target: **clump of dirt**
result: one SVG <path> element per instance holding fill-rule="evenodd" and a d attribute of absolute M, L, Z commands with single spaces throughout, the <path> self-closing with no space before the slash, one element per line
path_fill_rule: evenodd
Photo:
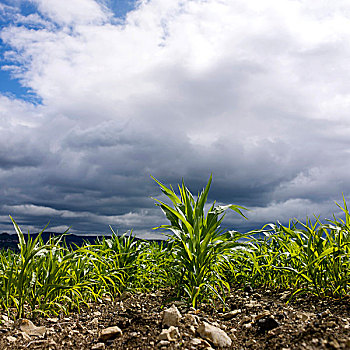
<path fill-rule="evenodd" d="M 99 303 L 93 303 L 81 308 L 80 313 L 74 312 L 68 316 L 62 315 L 58 317 L 41 317 L 29 320 L 10 321 L 2 312 L 0 349 L 50 349 L 54 350 L 69 349 L 124 349 L 204 349 L 219 348 L 215 340 L 200 335 L 199 328 L 204 322 L 222 330 L 232 340 L 231 349 L 350 349 L 350 297 L 342 300 L 321 299 L 311 296 L 305 296 L 289 303 L 286 303 L 290 296 L 289 292 L 282 292 L 255 290 L 249 288 L 245 290 L 232 290 L 227 300 L 228 309 L 205 305 L 196 310 L 179 301 L 169 302 L 169 291 L 160 291 L 156 293 L 140 294 L 125 293 L 119 300 L 111 301 L 107 299 Z M 163 324 L 163 311 L 174 304 L 182 316 L 177 324 L 170 329 L 168 325 Z M 23 328 L 23 324 L 30 324 L 32 328 Z M 110 334 L 105 336 L 111 330 Z"/>

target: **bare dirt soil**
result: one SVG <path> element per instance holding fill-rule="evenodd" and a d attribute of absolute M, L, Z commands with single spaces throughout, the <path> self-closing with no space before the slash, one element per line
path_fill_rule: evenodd
<path fill-rule="evenodd" d="M 228 309 L 206 305 L 196 310 L 183 303 L 170 301 L 170 291 L 159 291 L 155 293 L 131 295 L 127 293 L 114 302 L 107 300 L 82 307 L 79 314 L 76 310 L 68 316 L 62 315 L 55 318 L 39 317 L 31 320 L 36 327 L 45 326 L 38 330 L 46 332 L 42 335 L 29 335 L 21 329 L 21 321 L 12 322 L 6 318 L 6 312 L 1 312 L 2 324 L 0 324 L 0 349 L 89 349 L 93 350 L 104 349 L 202 349 L 218 348 L 212 341 L 203 339 L 198 333 L 198 326 L 204 321 L 225 331 L 232 341 L 231 349 L 350 349 L 350 297 L 342 300 L 321 299 L 311 296 L 304 296 L 287 304 L 289 292 L 264 291 L 247 288 L 243 290 L 232 290 L 227 300 Z M 176 305 L 182 316 L 177 326 L 178 331 L 174 340 L 159 340 L 162 329 L 170 328 L 162 324 L 162 311 L 174 304 Z M 117 325 L 122 333 L 117 333 L 108 340 L 101 338 L 102 330 Z"/>

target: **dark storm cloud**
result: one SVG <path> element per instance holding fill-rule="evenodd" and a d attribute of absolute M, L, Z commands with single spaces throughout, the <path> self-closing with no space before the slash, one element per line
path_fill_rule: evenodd
<path fill-rule="evenodd" d="M 350 25 L 345 21 L 343 6 L 325 7 L 321 4 L 306 5 L 299 2 L 281 1 L 209 1 L 205 2 L 151 1 L 142 3 L 122 21 L 116 21 L 111 12 L 99 2 L 91 0 L 57 2 L 36 0 L 37 14 L 15 16 L 16 9 L 0 8 L 8 14 L 10 23 L 23 25 L 5 25 L 0 36 L 12 51 L 8 58 L 14 58 L 12 67 L 5 67 L 38 96 L 41 104 L 32 104 L 13 97 L 0 96 L 0 170 L 1 192 L 0 220 L 2 229 L 10 229 L 8 214 L 12 215 L 26 228 L 36 231 L 50 221 L 51 230 L 63 230 L 72 225 L 72 232 L 89 233 L 107 233 L 109 224 L 121 231 L 133 228 L 138 235 L 150 237 L 151 228 L 166 221 L 151 197 L 163 198 L 151 175 L 163 182 L 175 186 L 183 179 L 194 194 L 204 187 L 211 173 L 214 177 L 209 200 L 243 205 L 251 209 L 248 223 L 234 213 L 227 215 L 225 226 L 245 230 L 268 222 L 315 214 L 327 217 L 337 210 L 332 201 L 339 200 L 342 192 L 350 197 L 349 174 L 350 141 L 348 67 Z"/>
<path fill-rule="evenodd" d="M 0 151 L 0 168 L 3 169 L 11 169 L 17 167 L 33 167 L 38 166 L 41 162 L 41 160 L 34 156 L 34 157 L 30 154 L 23 154 L 23 153 L 15 155 L 2 151 L 1 153 Z"/>

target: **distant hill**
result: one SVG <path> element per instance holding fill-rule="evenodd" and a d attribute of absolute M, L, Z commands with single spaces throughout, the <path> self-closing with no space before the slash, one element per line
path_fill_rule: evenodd
<path fill-rule="evenodd" d="M 95 242 L 98 237 L 102 238 L 102 235 L 84 235 L 66 234 L 64 238 L 68 246 L 73 245 L 81 246 L 85 241 L 91 244 L 95 243 Z M 18 251 L 18 242 L 19 244 L 18 238 L 16 234 L 11 234 L 4 232 L 0 234 L 0 249 L 10 249 L 14 251 Z M 43 232 L 42 235 L 43 240 L 46 244 L 50 237 L 54 237 L 62 235 L 62 233 L 50 232 Z M 29 235 L 34 239 L 37 237 L 38 233 L 34 233 Z M 159 243 L 163 241 L 160 240 L 151 240 Z M 28 237 L 24 234 L 25 239 Z M 107 238 L 111 236 L 105 236 Z M 138 239 L 140 238 L 135 238 Z"/>
<path fill-rule="evenodd" d="M 18 251 L 18 236 L 15 234 L 9 234 L 6 232 L 0 233 L 0 249 L 8 249 L 8 248 L 13 250 Z M 68 245 L 72 244 L 76 244 L 80 246 L 86 241 L 90 243 L 94 243 L 98 236 L 83 236 L 72 234 L 65 235 L 65 239 Z M 42 235 L 43 240 L 46 244 L 50 237 L 58 236 L 62 235 L 61 233 L 51 232 L 43 232 Z M 34 233 L 29 235 L 34 239 L 37 237 L 38 233 Z M 28 237 L 24 234 L 25 239 Z"/>

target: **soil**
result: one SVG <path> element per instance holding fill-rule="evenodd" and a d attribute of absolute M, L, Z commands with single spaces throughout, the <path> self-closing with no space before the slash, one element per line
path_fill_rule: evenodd
<path fill-rule="evenodd" d="M 81 307 L 80 313 L 72 312 L 69 316 L 61 315 L 55 318 L 39 317 L 31 320 L 35 326 L 45 326 L 46 333 L 43 337 L 27 334 L 20 329 L 19 321 L 13 322 L 7 319 L 4 311 L 2 315 L 0 349 L 50 349 L 54 350 L 67 349 L 202 349 L 217 348 L 211 341 L 203 341 L 197 331 L 198 325 L 189 324 L 186 314 L 194 314 L 199 322 L 205 321 L 225 331 L 232 341 L 231 349 L 350 349 L 350 297 L 342 300 L 321 299 L 311 296 L 304 296 L 288 303 L 289 292 L 253 290 L 247 287 L 245 290 L 233 290 L 227 299 L 228 311 L 209 305 L 205 305 L 195 310 L 180 302 L 170 301 L 171 293 L 165 290 L 147 294 L 124 294 L 120 299 L 113 302 L 108 299 Z M 176 340 L 160 342 L 159 336 L 163 329 L 168 327 L 162 325 L 162 311 L 175 303 L 182 316 L 178 328 L 180 336 Z M 113 339 L 102 341 L 100 337 L 102 329 L 117 325 L 123 332 Z"/>

